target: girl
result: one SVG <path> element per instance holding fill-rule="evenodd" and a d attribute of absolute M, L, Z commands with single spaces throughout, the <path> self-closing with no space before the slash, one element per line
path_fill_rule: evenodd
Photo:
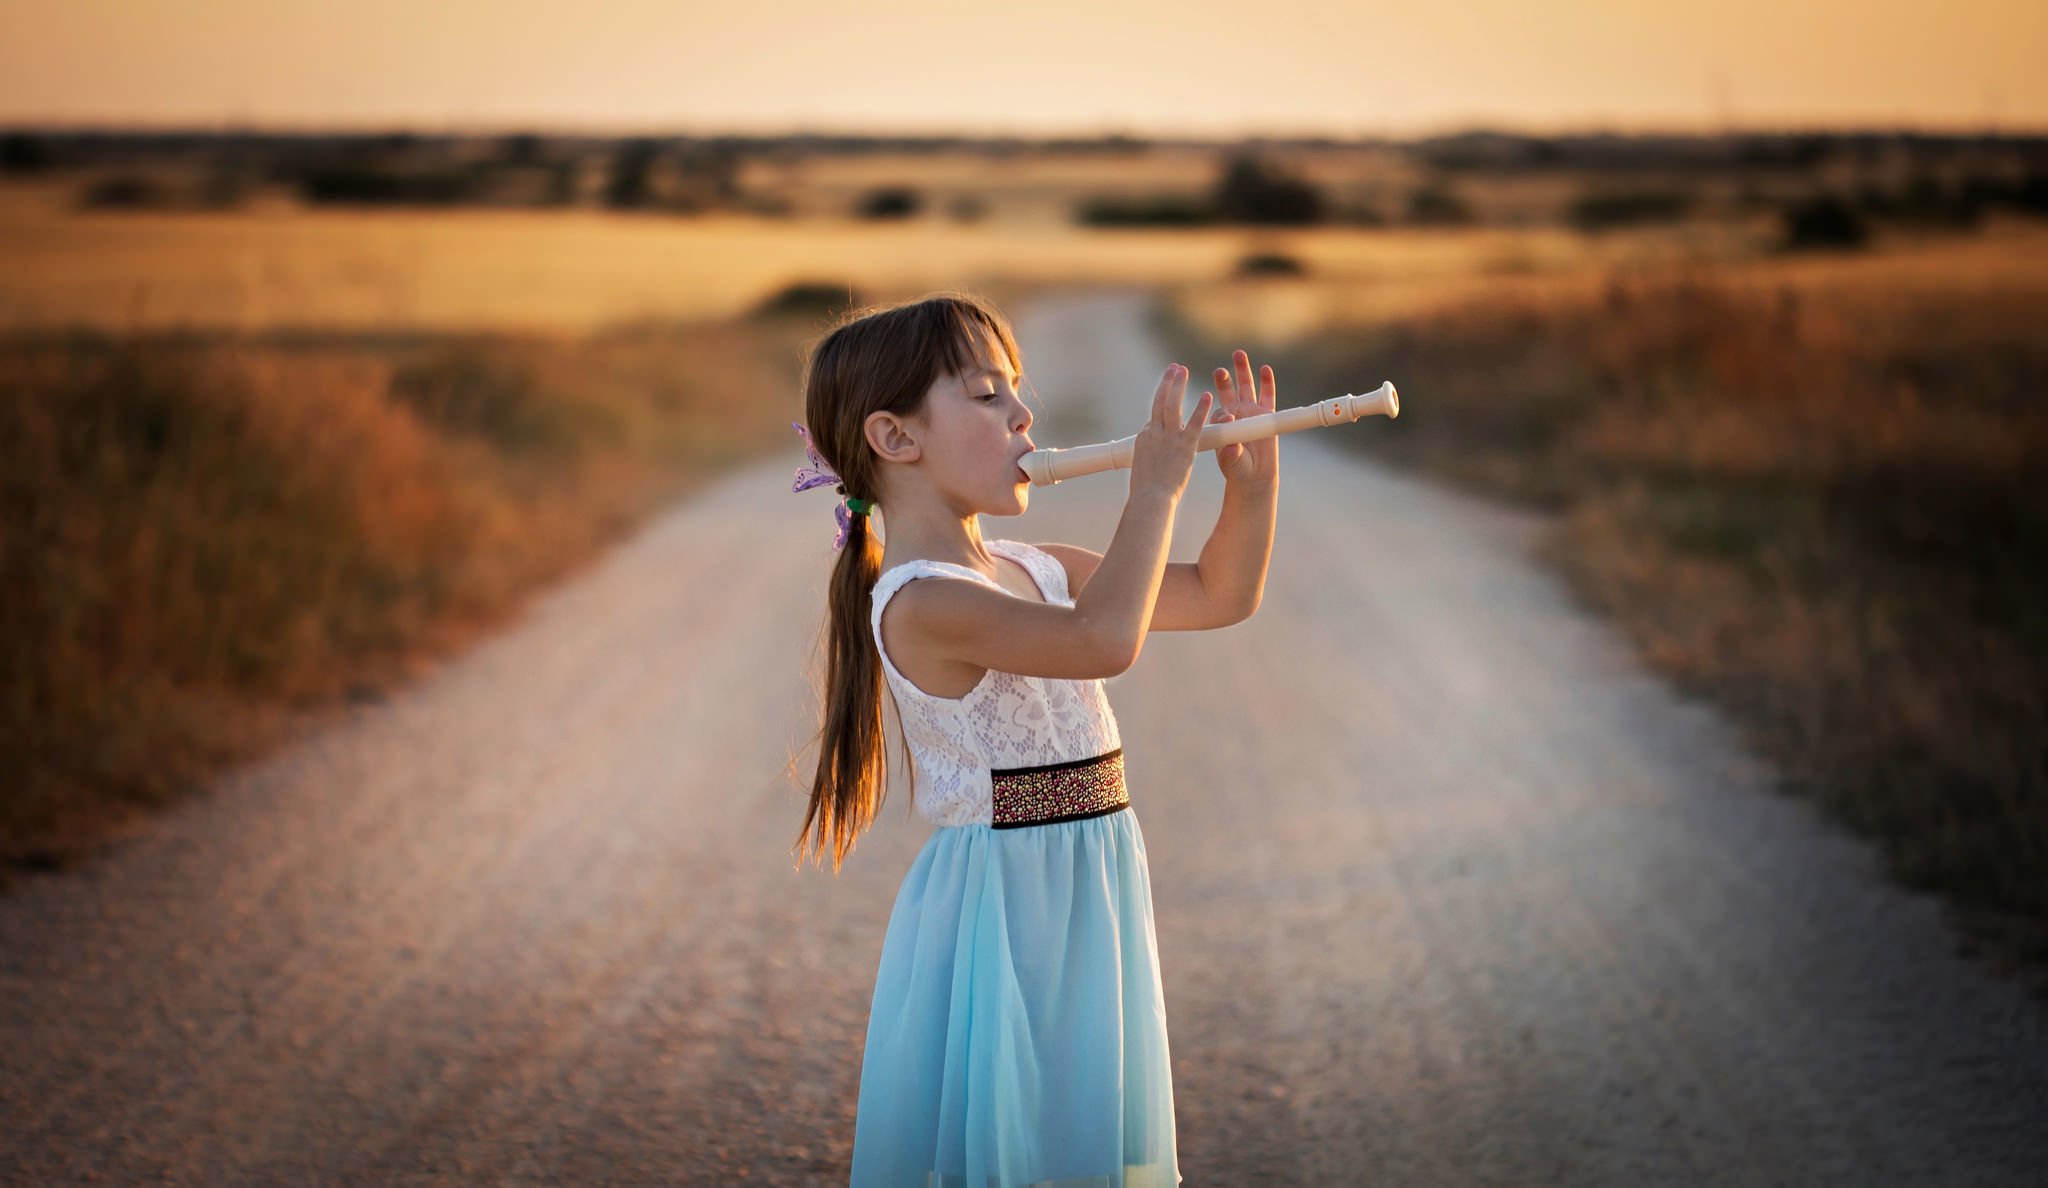
<path fill-rule="evenodd" d="M 854 1188 L 1175 1185 L 1179 1180 L 1168 1046 L 1144 840 L 1124 786 L 1122 742 L 1102 684 L 1136 662 L 1147 631 L 1215 628 L 1246 620 L 1259 605 L 1272 538 L 1277 484 L 1277 437 L 1216 450 L 1227 488 L 1222 515 L 1197 564 L 1167 564 L 1172 524 L 1204 425 L 1276 408 L 1271 367 L 1256 388 L 1245 352 L 1215 374 L 1223 409 L 1211 419 L 1209 391 L 1184 425 L 1179 413 L 1187 370 L 1168 367 L 1135 444 L 1126 508 L 1106 552 L 980 537 L 978 515 L 1020 515 L 1031 484 L 1017 462 L 1032 449 L 1018 348 L 1003 316 L 973 296 L 947 293 L 846 318 L 816 344 L 806 370 L 804 435 L 813 465 L 799 469 L 796 490 L 833 482 L 845 497 L 830 592 L 821 755 L 798 845 L 799 867 L 814 825 L 820 856 L 830 841 L 835 873 L 885 794 L 881 691 L 888 688 L 911 764 L 913 805 L 936 828 L 905 875 L 885 932 L 864 1051 L 851 1164 Z M 873 509 L 885 510 L 889 530 L 879 547 L 868 526 Z"/>

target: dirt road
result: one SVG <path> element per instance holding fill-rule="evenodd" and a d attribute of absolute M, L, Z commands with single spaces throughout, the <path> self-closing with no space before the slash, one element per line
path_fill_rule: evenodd
<path fill-rule="evenodd" d="M 1262 612 L 1228 631 L 1153 636 L 1135 670 L 1110 682 L 1152 862 L 1186 1184 L 2038 1184 L 2048 1180 L 2048 1040 L 2037 1004 L 1958 958 L 1934 903 L 1886 885 L 1874 854 L 1780 795 L 1714 714 L 1667 691 L 1525 557 L 1535 520 L 1382 472 L 1315 439 L 1320 432 L 1374 432 L 1372 422 L 1285 438 L 1280 533 Z M 228 781 L 94 867 L 24 883 L 0 903 L 0 1181 L 195 1183 L 844 1183 L 868 998 L 892 895 L 928 828 L 909 817 L 902 783 L 840 877 L 791 867 L 803 793 L 781 764 L 816 726 L 806 678 L 832 552 L 829 494 L 788 492 L 799 450 L 719 483 L 532 608 L 518 625 L 415 687 Z M 1065 293 L 1014 311 L 1045 414 L 1033 437 L 1055 446 L 1131 431 L 1166 359 L 1146 331 L 1142 294 Z M 985 534 L 1106 546 L 1128 485 L 1122 472 L 1039 490 L 1021 521 L 984 520 Z M 1178 518 L 1174 560 L 1195 559 L 1221 492 L 1205 454 Z M 1203 728 L 1227 710 L 1259 727 Z M 1428 393 L 1411 392 L 1403 415 L 1428 416 Z"/>

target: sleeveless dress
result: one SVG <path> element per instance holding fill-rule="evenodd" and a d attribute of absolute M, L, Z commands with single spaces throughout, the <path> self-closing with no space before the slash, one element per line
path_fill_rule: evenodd
<path fill-rule="evenodd" d="M 891 596 L 911 579 L 943 577 L 1001 585 L 964 565 L 918 560 L 889 568 L 874 586 L 871 625 L 916 775 L 915 810 L 936 827 L 904 876 L 884 936 L 863 1057 L 852 1158 L 852 1188 L 1173 1188 L 1179 1181 L 1168 1041 L 1144 838 L 1129 803 L 1070 819 L 1000 824 L 995 790 L 1011 769 L 1059 767 L 1114 754 L 1121 773 L 1121 741 L 1101 680 L 1060 680 L 990 670 L 963 698 L 940 698 L 916 687 L 896 669 L 881 641 L 881 614 Z M 987 540 L 984 547 L 1025 567 L 1047 603 L 1072 606 L 1061 562 L 1017 540 Z"/>

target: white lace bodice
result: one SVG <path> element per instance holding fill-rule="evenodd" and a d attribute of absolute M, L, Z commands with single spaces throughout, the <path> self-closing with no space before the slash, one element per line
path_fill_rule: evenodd
<path fill-rule="evenodd" d="M 934 825 L 986 824 L 992 820 L 992 769 L 1027 767 L 1095 757 L 1122 746 L 1103 680 L 1056 679 L 988 670 L 978 685 L 960 698 L 941 698 L 915 686 L 894 666 L 882 642 L 881 617 L 889 598 L 907 582 L 922 577 L 964 577 L 1010 593 L 985 575 L 961 565 L 919 559 L 883 571 L 872 591 L 871 627 L 916 774 L 915 811 Z M 1028 544 L 1010 540 L 984 540 L 986 549 L 1025 566 L 1047 603 L 1071 605 L 1064 568 L 1056 558 Z"/>

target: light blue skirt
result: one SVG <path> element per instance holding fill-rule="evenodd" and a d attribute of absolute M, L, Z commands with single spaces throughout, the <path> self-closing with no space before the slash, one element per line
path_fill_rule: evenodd
<path fill-rule="evenodd" d="M 1096 817 L 1013 828 L 974 825 L 936 828 L 903 879 L 884 937 L 863 1058 L 852 1160 L 852 1188 L 1173 1188 L 1179 1181 L 1168 1041 L 1145 846 L 1135 813 L 1128 807 Z"/>

